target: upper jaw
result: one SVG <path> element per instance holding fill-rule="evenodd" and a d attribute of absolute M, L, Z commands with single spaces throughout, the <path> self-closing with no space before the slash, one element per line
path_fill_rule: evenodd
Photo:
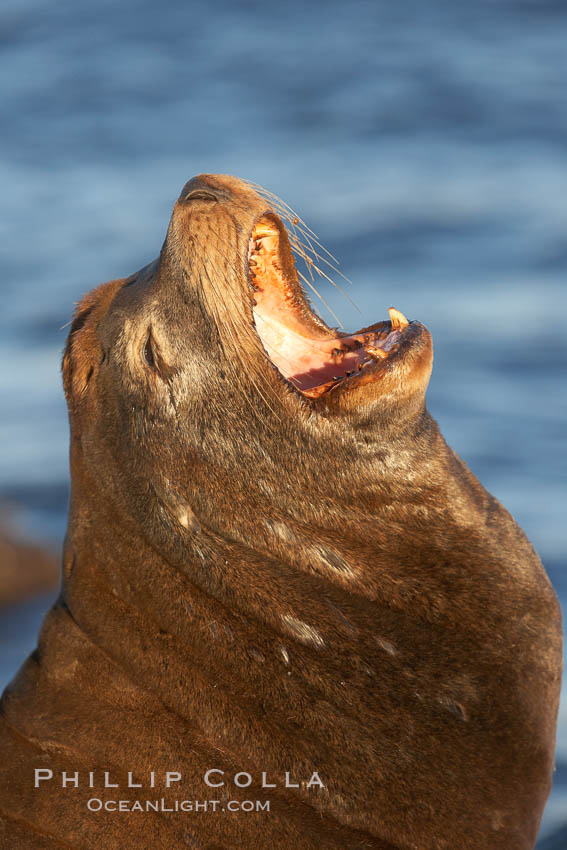
<path fill-rule="evenodd" d="M 284 379 L 306 398 L 316 399 L 338 391 L 342 393 L 383 373 L 392 359 L 415 335 L 419 323 L 410 323 L 400 311 L 390 307 L 390 321 L 382 321 L 352 334 L 344 333 L 328 327 L 311 309 L 298 280 L 288 236 L 280 220 L 271 212 L 257 219 L 250 235 L 247 257 L 253 321 L 266 353 Z"/>

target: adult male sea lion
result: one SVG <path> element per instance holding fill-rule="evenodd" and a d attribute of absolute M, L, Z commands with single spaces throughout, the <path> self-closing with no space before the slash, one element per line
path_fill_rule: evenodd
<path fill-rule="evenodd" d="M 350 336 L 330 329 L 312 312 L 298 282 L 289 242 L 300 223 L 270 196 L 231 176 L 203 175 L 188 182 L 177 200 L 160 258 L 128 279 L 105 283 L 81 300 L 72 324 L 62 367 L 70 414 L 72 491 L 61 596 L 44 623 L 37 648 L 5 693 L 2 704 L 1 811 L 0 845 L 12 848 L 208 848 L 427 850 L 526 850 L 533 847 L 551 779 L 561 654 L 559 606 L 548 580 L 524 533 L 445 444 L 423 402 L 433 359 L 427 328 L 398 314 Z"/>

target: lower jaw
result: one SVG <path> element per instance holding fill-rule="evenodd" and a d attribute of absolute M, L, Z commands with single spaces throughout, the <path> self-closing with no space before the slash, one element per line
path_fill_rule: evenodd
<path fill-rule="evenodd" d="M 282 375 L 299 391 L 308 398 L 317 398 L 339 385 L 344 385 L 370 368 L 383 366 L 390 355 L 397 351 L 402 336 L 409 324 L 403 315 L 395 310 L 391 310 L 391 320 L 380 322 L 352 334 L 342 333 L 334 337 L 326 336 L 317 338 L 303 334 L 300 328 L 290 328 L 263 311 L 260 298 L 254 308 L 254 319 L 267 354 Z"/>

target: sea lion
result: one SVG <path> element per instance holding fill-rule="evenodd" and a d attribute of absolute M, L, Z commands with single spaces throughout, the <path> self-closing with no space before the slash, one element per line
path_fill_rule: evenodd
<path fill-rule="evenodd" d="M 203 174 L 187 183 L 175 205 L 160 258 L 129 278 L 103 284 L 80 301 L 62 362 L 71 426 L 71 497 L 60 598 L 44 621 L 38 646 L 2 697 L 1 845 L 16 848 L 226 848 L 422 850 L 526 850 L 533 847 L 551 780 L 561 664 L 560 612 L 555 594 L 529 542 L 510 516 L 448 447 L 424 404 L 432 363 L 432 339 L 425 326 L 398 313 L 354 334 L 338 333 L 316 316 L 301 288 L 291 252 L 317 246 L 301 221 L 272 195 L 233 177 Z"/>

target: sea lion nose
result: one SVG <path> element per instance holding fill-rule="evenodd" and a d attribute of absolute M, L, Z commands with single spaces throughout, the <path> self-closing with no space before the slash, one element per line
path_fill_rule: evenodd
<path fill-rule="evenodd" d="M 228 198 L 231 193 L 226 189 L 215 186 L 208 182 L 204 176 L 200 176 L 193 178 L 186 183 L 181 192 L 179 199 L 180 202 L 189 202 L 199 200 L 219 202 Z"/>

